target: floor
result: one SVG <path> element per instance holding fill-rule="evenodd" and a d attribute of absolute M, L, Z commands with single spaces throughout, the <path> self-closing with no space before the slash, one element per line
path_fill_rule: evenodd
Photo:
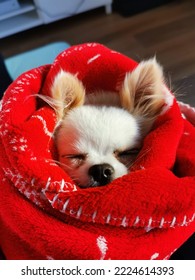
<path fill-rule="evenodd" d="M 5 58 L 55 41 L 68 41 L 71 45 L 92 41 L 99 42 L 124 54 L 138 61 L 154 56 L 156 56 L 158 61 L 163 65 L 168 85 L 179 96 L 177 97 L 195 106 L 195 96 L 194 92 L 195 88 L 195 0 L 175 0 L 170 3 L 148 11 L 129 17 L 124 17 L 115 11 L 110 15 L 106 15 L 103 8 L 88 12 L 29 30 L 0 40 L 0 51 Z"/>

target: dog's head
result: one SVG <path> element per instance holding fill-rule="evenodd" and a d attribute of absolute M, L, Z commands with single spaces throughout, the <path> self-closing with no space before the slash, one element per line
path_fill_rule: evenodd
<path fill-rule="evenodd" d="M 52 87 L 53 102 L 58 118 L 58 122 L 54 134 L 55 141 L 58 153 L 58 159 L 62 167 L 77 184 L 82 187 L 98 186 L 102 186 L 107 184 L 113 180 L 128 173 L 130 168 L 139 152 L 144 137 L 150 129 L 155 119 L 160 113 L 164 103 L 163 88 L 163 76 L 161 67 L 157 63 L 154 59 L 139 64 L 132 73 L 127 73 L 119 93 L 110 93 L 106 92 L 90 94 L 87 102 L 84 86 L 75 76 L 69 73 L 61 71 L 56 77 Z M 97 100 L 103 99 L 106 102 L 95 102 L 96 98 L 93 96 L 98 96 Z M 112 104 L 114 99 L 114 106 L 108 106 L 108 104 Z M 89 102 L 92 95 L 93 102 Z"/>

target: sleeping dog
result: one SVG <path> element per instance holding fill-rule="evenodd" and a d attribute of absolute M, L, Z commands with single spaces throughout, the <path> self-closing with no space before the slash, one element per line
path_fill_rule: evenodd
<path fill-rule="evenodd" d="M 131 168 L 137 157 L 144 138 L 151 129 L 155 120 L 161 112 L 164 104 L 164 96 L 163 92 L 164 82 L 162 67 L 153 59 L 141 62 L 132 72 L 127 72 L 118 92 L 95 92 L 87 93 L 81 81 L 75 76 L 62 70 L 56 75 L 51 89 L 52 97 L 48 102 L 55 110 L 57 115 L 57 122 L 54 133 L 54 138 L 58 153 L 58 160 L 60 165 L 78 186 L 85 188 L 99 186 L 103 186 L 109 183 L 113 180 L 130 172 Z"/>

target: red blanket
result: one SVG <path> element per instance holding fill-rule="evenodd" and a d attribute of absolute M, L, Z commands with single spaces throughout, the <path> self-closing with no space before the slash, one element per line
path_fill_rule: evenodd
<path fill-rule="evenodd" d="M 195 121 L 195 113 L 193 109 L 182 104 L 182 110 L 191 121 L 190 123 L 181 112 L 180 107 L 170 92 L 165 88 L 167 104 L 163 114 L 157 119 L 152 130 L 145 139 L 140 158 L 131 173 L 103 187 L 81 189 L 73 183 L 71 179 L 53 160 L 53 152 L 52 133 L 55 122 L 55 115 L 53 110 L 37 101 L 36 94 L 49 94 L 53 78 L 60 69 L 76 74 L 79 79 L 83 81 L 87 91 L 98 90 L 117 90 L 126 72 L 135 68 L 137 63 L 129 58 L 98 44 L 92 43 L 72 47 L 59 55 L 53 65 L 47 65 L 30 71 L 21 75 L 7 90 L 1 103 L 0 122 L 0 177 L 1 181 L 0 192 L 0 246 L 7 259 L 167 259 L 195 231 L 195 129 L 193 125 Z"/>

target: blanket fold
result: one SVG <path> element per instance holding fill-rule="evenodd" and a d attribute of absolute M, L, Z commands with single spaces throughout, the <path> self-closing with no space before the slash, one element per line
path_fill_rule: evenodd
<path fill-rule="evenodd" d="M 166 259 L 193 234 L 195 227 L 195 130 L 195 110 L 184 104 L 179 104 L 166 86 L 164 90 L 166 105 L 162 113 L 156 121 L 152 130 L 146 137 L 141 151 L 131 173 L 115 180 L 107 186 L 84 189 L 80 189 L 59 166 L 54 159 L 54 147 L 52 135 L 56 119 L 54 110 L 39 101 L 37 94 L 50 95 L 50 89 L 55 76 L 61 69 L 76 75 L 83 83 L 89 95 L 93 90 L 117 91 L 126 73 L 133 70 L 138 63 L 121 54 L 96 43 L 90 43 L 71 47 L 60 54 L 52 65 L 46 65 L 29 71 L 23 74 L 14 81 L 7 90 L 1 103 L 0 122 L 0 176 L 1 180 L 0 193 L 0 245 L 7 259 Z M 182 113 L 190 117 L 189 122 Z"/>

